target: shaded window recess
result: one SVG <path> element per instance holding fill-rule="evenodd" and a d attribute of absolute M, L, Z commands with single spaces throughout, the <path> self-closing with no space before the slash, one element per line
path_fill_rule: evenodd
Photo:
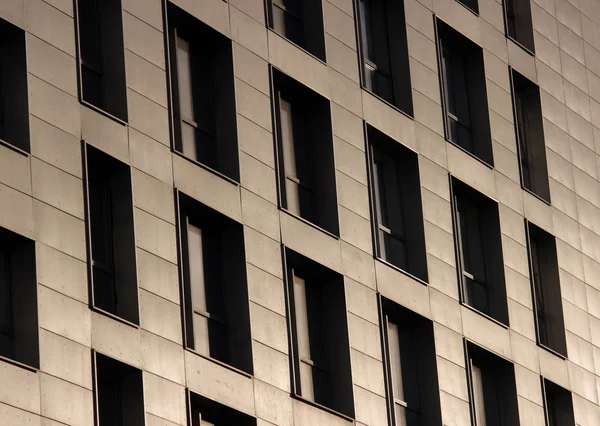
<path fill-rule="evenodd" d="M 322 61 L 326 60 L 322 3 L 322 0 L 267 0 L 268 23 L 269 27 L 279 34 L 307 51 Z"/>
<path fill-rule="evenodd" d="M 467 364 L 471 414 L 474 426 L 519 426 L 519 418 L 515 376 L 513 364 L 467 341 L 466 344 Z"/>
<path fill-rule="evenodd" d="M 544 405 L 546 421 L 546 426 L 576 426 L 574 415 L 573 402 L 571 392 L 544 378 L 541 379 L 544 401 Z"/>
<path fill-rule="evenodd" d="M 343 277 L 319 264 L 285 248 L 284 253 L 287 277 L 288 315 L 290 334 L 292 385 L 293 393 L 303 399 L 328 408 L 347 417 L 354 418 L 354 412 L 349 343 L 348 335 Z"/>
<path fill-rule="evenodd" d="M 493 166 L 493 157 L 485 74 L 482 48 L 471 41 L 437 18 L 436 23 L 438 42 L 438 59 L 446 139 L 470 153 L 489 165 Z"/>
<path fill-rule="evenodd" d="M 122 8 L 120 0 L 77 0 L 77 24 L 79 47 L 79 60 L 80 94 L 82 100 L 103 111 L 123 121 L 127 121 L 128 117 L 127 106 L 127 94 L 124 49 Z"/>
<path fill-rule="evenodd" d="M 327 99 L 290 78 L 276 69 L 272 69 L 273 87 L 274 132 L 276 140 L 280 202 L 281 207 L 335 235 L 339 233 L 337 210 L 337 203 L 330 104 Z"/>
<path fill-rule="evenodd" d="M 414 116 L 412 96 L 404 5 L 404 1 L 386 0 L 359 0 L 357 3 L 358 9 L 356 13 L 359 22 L 362 83 L 365 88 L 398 108 L 410 116 Z"/>
<path fill-rule="evenodd" d="M 249 307 L 247 284 L 243 229 L 242 225 L 180 192 L 176 192 L 179 214 L 180 253 L 182 273 L 183 304 L 185 323 L 185 338 L 186 346 L 201 355 L 211 358 L 252 375 L 252 358 Z"/>
<path fill-rule="evenodd" d="M 35 247 L 35 242 L 4 228 L 0 228 L 0 356 L 34 368 L 39 368 L 39 348 L 37 302 L 37 285 Z"/>
<path fill-rule="evenodd" d="M 256 419 L 253 417 L 235 410 L 210 399 L 194 393 L 188 390 L 187 393 L 190 423 L 190 426 L 228 426 L 232 425 L 239 426 L 256 426 Z"/>
<path fill-rule="evenodd" d="M 432 322 L 406 309 L 383 297 L 380 297 L 380 319 L 384 352 L 384 367 L 389 417 L 393 426 L 436 426 L 441 424 L 441 409 L 440 405 L 433 326 Z"/>
<path fill-rule="evenodd" d="M 507 305 L 502 245 L 498 208 L 497 203 L 452 177 L 451 179 L 452 205 L 454 220 L 454 235 L 456 248 L 461 301 L 475 309 L 508 326 L 508 309 Z"/>
<path fill-rule="evenodd" d="M 567 349 L 559 274 L 555 237 L 530 222 L 525 222 L 528 241 L 530 272 L 537 333 L 538 343 L 556 352 L 565 357 L 567 356 Z"/>
<path fill-rule="evenodd" d="M 512 39 L 532 53 L 535 53 L 534 42 L 534 37 L 532 19 L 530 0 L 503 0 L 505 23 L 505 29 L 507 36 Z"/>
<path fill-rule="evenodd" d="M 424 281 L 428 278 L 420 183 L 417 154 L 369 125 L 366 126 L 369 168 L 373 205 L 373 230 L 377 256 L 384 260 Z"/>
<path fill-rule="evenodd" d="M 479 14 L 479 11 L 478 0 L 456 0 L 471 11 L 477 15 Z"/>
<path fill-rule="evenodd" d="M 25 152 L 30 152 L 29 110 L 28 105 L 28 94 L 25 34 L 23 30 L 1 19 L 0 21 L 0 139 Z"/>
<path fill-rule="evenodd" d="M 130 166 L 89 145 L 83 143 L 83 158 L 86 182 L 88 250 L 91 261 L 89 274 L 91 289 L 91 306 L 134 324 L 139 324 L 138 297 L 132 191 Z"/>
<path fill-rule="evenodd" d="M 143 383 L 142 371 L 138 369 L 93 351 L 92 355 L 95 368 L 95 401 L 94 408 L 97 426 L 116 426 L 143 425 L 145 417 Z"/>
<path fill-rule="evenodd" d="M 239 159 L 237 143 L 237 127 L 232 49 L 231 40 L 168 1 L 167 7 L 168 21 L 168 37 L 171 92 L 172 122 L 174 142 L 174 149 L 185 156 L 206 166 L 234 180 L 239 182 Z"/>
<path fill-rule="evenodd" d="M 543 126 L 543 122 L 539 87 L 529 80 L 511 68 L 511 76 L 513 99 L 513 106 L 521 176 L 522 186 L 544 200 L 550 203 L 550 193 Z"/>

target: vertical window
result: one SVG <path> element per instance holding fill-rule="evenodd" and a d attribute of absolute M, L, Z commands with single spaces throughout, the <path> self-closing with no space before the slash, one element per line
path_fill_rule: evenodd
<path fill-rule="evenodd" d="M 468 362 L 468 376 L 472 416 L 474 420 L 474 426 L 519 426 L 519 419 L 515 377 L 513 364 L 476 346 L 470 342 L 465 344 Z"/>
<path fill-rule="evenodd" d="M 420 184 L 417 154 L 372 127 L 367 125 L 368 153 L 370 168 L 374 216 L 373 224 L 377 255 L 382 259 L 425 281 L 428 279 Z"/>
<path fill-rule="evenodd" d="M 567 350 L 559 275 L 555 237 L 528 221 L 526 221 L 526 228 L 528 239 L 530 266 L 530 272 L 537 330 L 538 343 L 566 357 Z"/>
<path fill-rule="evenodd" d="M 190 426 L 227 426 L 231 425 L 240 426 L 256 426 L 256 419 L 246 414 L 237 411 L 208 398 L 202 396 L 188 391 L 187 396 L 189 400 L 189 405 Z"/>
<path fill-rule="evenodd" d="M 127 98 L 125 69 L 122 11 L 121 0 L 78 0 L 77 4 L 80 75 L 80 95 L 82 100 L 123 121 L 127 121 Z"/>
<path fill-rule="evenodd" d="M 542 378 L 542 387 L 544 398 L 544 404 L 547 426 L 576 426 L 574 417 L 573 402 L 571 392 L 563 388 L 544 378 Z"/>
<path fill-rule="evenodd" d="M 1 227 L 0 228 L 0 356 L 35 368 L 39 367 L 38 319 L 37 314 L 37 284 L 35 250 L 35 242 Z"/>
<path fill-rule="evenodd" d="M 441 424 L 441 412 L 437 377 L 433 327 L 431 322 L 382 297 L 380 300 L 386 377 L 387 384 L 388 406 L 392 426 L 421 426 Z"/>
<path fill-rule="evenodd" d="M 344 286 L 342 276 L 286 248 L 285 257 L 287 272 L 287 289 L 289 300 L 288 308 L 291 333 L 292 369 L 292 381 L 295 394 L 302 398 L 316 403 L 350 417 L 354 416 L 352 385 L 350 374 L 349 344 L 347 330 Z"/>
<path fill-rule="evenodd" d="M 84 164 L 87 180 L 87 212 L 89 251 L 91 260 L 92 306 L 104 312 L 135 324 L 139 324 L 138 302 L 132 191 L 130 168 L 125 164 L 91 146 L 84 144 Z"/>
<path fill-rule="evenodd" d="M 186 346 L 202 356 L 208 357 L 251 374 L 252 366 L 251 342 L 249 324 L 249 307 L 245 269 L 243 229 L 242 225 L 203 205 L 184 194 L 177 193 L 181 247 L 181 259 L 183 283 Z"/>
<path fill-rule="evenodd" d="M 234 79 L 231 40 L 185 12 L 169 2 L 167 8 L 169 29 L 168 34 L 171 89 L 173 120 L 174 148 L 185 156 L 206 166 L 234 180 L 239 181 L 239 174 Z"/>
<path fill-rule="evenodd" d="M 521 174 L 521 182 L 523 187 L 548 202 L 550 201 L 550 192 L 544 138 L 542 113 L 539 87 L 511 68 L 511 73 L 514 114 Z"/>
<path fill-rule="evenodd" d="M 95 370 L 96 426 L 113 426 L 144 425 L 144 413 L 143 384 L 142 371 L 93 351 L 93 358 L 95 362 Z"/>
<path fill-rule="evenodd" d="M 452 203 L 454 218 L 454 229 L 459 276 L 461 301 L 467 305 L 503 323 L 508 325 L 508 317 L 502 248 L 498 209 L 496 202 L 475 191 L 453 177 L 451 183 L 453 196 Z"/>
<path fill-rule="evenodd" d="M 412 95 L 406 33 L 404 5 L 403 1 L 381 0 L 359 0 L 357 13 L 360 31 L 361 65 L 363 86 L 368 90 L 397 107 L 408 115 L 413 116 Z"/>
<path fill-rule="evenodd" d="M 268 26 L 279 34 L 307 51 L 321 60 L 325 62 L 325 48 L 322 3 L 322 0 L 268 0 Z"/>
<path fill-rule="evenodd" d="M 506 35 L 534 54 L 534 39 L 530 0 L 504 0 L 504 10 Z"/>
<path fill-rule="evenodd" d="M 278 159 L 280 202 L 282 208 L 334 234 L 338 233 L 337 205 L 330 108 L 328 100 L 276 70 L 273 70 L 273 96 L 275 116 L 274 122 Z"/>
<path fill-rule="evenodd" d="M 437 19 L 438 49 L 438 58 L 443 105 L 446 139 L 460 147 L 488 164 L 493 165 L 493 159 L 484 66 L 482 49 L 477 45 L 441 21 Z"/>

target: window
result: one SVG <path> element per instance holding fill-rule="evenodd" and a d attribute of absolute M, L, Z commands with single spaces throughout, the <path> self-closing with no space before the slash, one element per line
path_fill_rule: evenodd
<path fill-rule="evenodd" d="M 380 297 L 380 307 L 384 353 L 386 382 L 387 386 L 388 406 L 392 426 L 433 426 L 441 424 L 441 410 L 440 406 L 433 327 L 431 322 L 385 298 Z"/>
<path fill-rule="evenodd" d="M 129 166 L 89 145 L 84 144 L 84 165 L 87 181 L 87 211 L 88 247 L 91 264 L 90 280 L 92 284 L 91 301 L 92 306 L 104 312 L 134 324 L 139 324 L 137 280 L 131 175 Z"/>
<path fill-rule="evenodd" d="M 423 219 L 417 154 L 367 124 L 368 151 L 373 208 L 373 217 L 374 237 L 376 245 L 375 250 L 378 257 L 411 274 L 427 282 L 427 266 Z"/>
<path fill-rule="evenodd" d="M 35 250 L 35 242 L 4 228 L 0 228 L 0 356 L 34 368 L 39 368 L 38 318 L 37 313 L 37 284 Z"/>
<path fill-rule="evenodd" d="M 519 418 L 515 377 L 513 364 L 467 341 L 466 346 L 471 412 L 474 426 L 519 426 Z"/>
<path fill-rule="evenodd" d="M 546 201 L 550 203 L 550 193 L 545 148 L 542 113 L 539 87 L 511 68 L 513 105 L 521 173 L 521 182 L 523 187 Z"/>
<path fill-rule="evenodd" d="M 541 378 L 544 398 L 544 404 L 547 426 L 576 426 L 574 418 L 573 402 L 572 397 L 570 392 L 563 388 L 544 378 Z"/>
<path fill-rule="evenodd" d="M 534 53 L 534 39 L 530 0 L 504 0 L 505 29 L 507 36 L 515 41 L 532 53 Z"/>
<path fill-rule="evenodd" d="M 385 0 L 359 0 L 357 3 L 358 9 L 356 13 L 359 18 L 359 26 L 361 43 L 360 48 L 361 57 L 362 83 L 365 88 L 386 101 L 394 105 L 407 114 L 413 116 L 412 92 L 411 86 L 405 18 L 404 5 L 403 1 Z"/>
<path fill-rule="evenodd" d="M 508 326 L 508 317 L 501 236 L 497 203 L 481 194 L 454 178 L 450 178 L 453 196 L 452 203 L 454 219 L 454 228 L 460 288 L 461 301 L 471 307 Z"/>
<path fill-rule="evenodd" d="M 479 14 L 478 1 L 479 0 L 458 0 L 459 4 L 460 3 L 470 10 L 475 14 Z"/>
<path fill-rule="evenodd" d="M 488 164 L 493 166 L 493 159 L 485 75 L 482 49 L 477 45 L 441 21 L 437 19 L 438 49 L 438 58 L 444 115 L 446 139 Z"/>
<path fill-rule="evenodd" d="M 95 367 L 95 394 L 96 402 L 95 406 L 96 426 L 113 426 L 144 425 L 144 415 L 143 382 L 142 371 L 96 352 L 92 354 Z"/>
<path fill-rule="evenodd" d="M 202 396 L 188 391 L 189 404 L 191 417 L 190 426 L 228 426 L 232 425 L 239 426 L 256 426 L 256 419 L 246 414 L 237 411 L 208 398 Z"/>
<path fill-rule="evenodd" d="M 239 182 L 239 163 L 238 154 L 234 78 L 231 40 L 172 4 L 168 2 L 168 36 L 172 106 L 173 116 L 174 149 L 185 156 L 206 166 L 234 180 Z"/>
<path fill-rule="evenodd" d="M 528 243 L 530 266 L 530 272 L 537 330 L 538 343 L 566 357 L 567 350 L 559 275 L 555 237 L 530 222 L 526 221 L 526 230 L 528 237 Z"/>
<path fill-rule="evenodd" d="M 182 268 L 186 346 L 199 354 L 216 360 L 248 373 L 252 375 L 252 360 L 248 296 L 244 247 L 243 226 L 182 193 L 178 192 L 179 224 L 181 247 L 180 255 Z"/>
<path fill-rule="evenodd" d="M 267 7 L 269 27 L 281 35 L 323 61 L 325 61 L 325 48 L 322 3 L 322 0 L 268 0 Z"/>
<path fill-rule="evenodd" d="M 334 234 L 338 234 L 337 206 L 332 133 L 329 101 L 311 90 L 278 71 L 273 69 L 274 105 L 275 117 L 274 121 L 278 160 L 280 203 L 282 208 Z"/>
<path fill-rule="evenodd" d="M 288 316 L 291 331 L 292 375 L 292 382 L 295 395 L 328 408 L 349 417 L 354 417 L 352 388 L 344 287 L 342 276 L 288 249 L 284 249 L 287 272 L 287 290 L 289 299 Z"/>
<path fill-rule="evenodd" d="M 127 121 L 127 93 L 125 73 L 122 9 L 120 0 L 77 0 L 77 4 L 80 75 L 80 96 L 83 101 L 123 121 Z"/>

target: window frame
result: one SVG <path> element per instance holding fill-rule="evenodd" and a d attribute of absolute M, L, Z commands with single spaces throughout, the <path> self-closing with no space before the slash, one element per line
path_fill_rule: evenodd
<path fill-rule="evenodd" d="M 531 4 L 530 0 L 502 0 L 504 24 L 504 30 L 506 37 L 515 43 L 531 56 L 535 56 L 535 44 L 532 13 L 531 10 Z M 520 1 L 526 3 L 526 8 L 522 10 L 527 16 L 521 18 L 527 19 L 529 24 L 528 27 L 519 31 L 517 21 L 519 13 L 516 9 L 520 6 L 515 3 Z M 509 1 L 512 4 L 514 19 L 512 22 L 509 15 L 510 13 L 508 5 Z M 528 33 L 524 36 L 529 40 L 524 40 L 518 35 L 523 32 Z M 512 33 L 510 23 L 514 22 L 514 36 Z"/>

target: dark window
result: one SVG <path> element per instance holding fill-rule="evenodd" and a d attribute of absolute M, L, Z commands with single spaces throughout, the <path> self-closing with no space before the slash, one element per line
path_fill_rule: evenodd
<path fill-rule="evenodd" d="M 321 60 L 325 61 L 325 50 L 324 33 L 322 4 L 322 0 L 268 0 L 268 11 L 269 27 L 281 35 L 304 49 Z"/>
<path fill-rule="evenodd" d="M 479 12 L 478 4 L 478 0 L 456 0 L 460 3 L 472 11 L 473 13 L 478 14 Z"/>
<path fill-rule="evenodd" d="M 243 230 L 242 225 L 205 206 L 182 193 L 178 193 L 180 235 L 184 301 L 186 340 L 187 347 L 204 356 L 212 358 L 248 373 L 252 373 L 252 358 L 249 322 L 249 306 L 247 288 Z"/>
<path fill-rule="evenodd" d="M 358 0 L 358 6 L 359 26 L 360 30 L 363 86 L 368 90 L 394 105 L 409 115 L 413 116 L 412 96 L 408 53 L 404 6 L 403 1 L 387 0 Z"/>
<path fill-rule="evenodd" d="M 329 101 L 311 90 L 278 71 L 273 69 L 274 92 L 273 97 L 275 116 L 274 122 L 277 145 L 280 200 L 281 207 L 294 214 L 301 217 L 334 234 L 338 233 L 337 205 L 331 121 Z"/>
<path fill-rule="evenodd" d="M 530 265 L 530 271 L 537 329 L 538 342 L 564 356 L 568 355 L 567 350 L 562 305 L 562 301 L 555 237 L 526 220 L 526 229 L 528 236 L 528 242 Z"/>
<path fill-rule="evenodd" d="M 0 356 L 11 359 L 20 363 L 37 368 L 39 367 L 38 325 L 37 312 L 37 285 L 35 251 L 35 242 L 1 227 L 0 228 Z"/>
<path fill-rule="evenodd" d="M 175 149 L 187 157 L 199 162 L 237 181 L 239 176 L 235 98 L 232 51 L 231 40 L 172 4 L 168 3 L 168 33 L 173 120 L 174 142 Z"/>
<path fill-rule="evenodd" d="M 504 0 L 505 27 L 507 36 L 514 40 L 533 53 L 534 51 L 534 39 L 530 0 Z"/>
<path fill-rule="evenodd" d="M 474 190 L 458 180 L 452 178 L 451 183 L 453 195 L 452 205 L 454 214 L 454 230 L 456 246 L 459 280 L 461 287 L 461 301 L 479 311 L 503 323 L 508 325 L 508 317 L 501 236 L 497 203 Z"/>
<path fill-rule="evenodd" d="M 388 406 L 392 426 L 436 426 L 441 424 L 441 417 L 433 327 L 431 322 L 381 296 L 380 300 L 385 366 L 388 401 Z"/>
<path fill-rule="evenodd" d="M 544 403 L 547 426 L 576 426 L 574 418 L 573 402 L 571 392 L 555 384 L 544 378 L 542 378 L 542 385 L 544 396 Z"/>
<path fill-rule="evenodd" d="M 122 120 L 127 121 L 127 100 L 124 51 L 122 9 L 120 0 L 77 0 L 80 73 L 80 96 L 86 102 Z"/>
<path fill-rule="evenodd" d="M 487 163 L 493 166 L 493 159 L 484 66 L 482 49 L 477 45 L 441 21 L 437 19 L 438 46 L 439 64 L 446 137 L 450 141 Z"/>
<path fill-rule="evenodd" d="M 542 113 L 539 87 L 511 68 L 514 113 L 520 163 L 522 186 L 545 200 L 550 202 L 550 192 L 544 138 Z"/>
<path fill-rule="evenodd" d="M 373 222 L 377 256 L 427 282 L 427 266 L 421 196 L 417 154 L 367 124 L 368 149 L 374 216 Z"/>
<path fill-rule="evenodd" d="M 5 21 L 0 19 L 0 139 L 24 151 L 29 152 L 30 146 L 27 77 L 25 34 L 23 30 Z"/>
<path fill-rule="evenodd" d="M 237 411 L 208 398 L 202 396 L 188 391 L 189 404 L 190 410 L 190 426 L 228 426 L 232 425 L 239 426 L 256 426 L 256 419 L 246 414 Z"/>
<path fill-rule="evenodd" d="M 466 348 L 468 363 L 468 376 L 472 417 L 474 420 L 473 424 L 479 426 L 519 426 L 519 418 L 515 377 L 513 364 L 471 343 L 466 343 Z"/>
<path fill-rule="evenodd" d="M 144 425 L 144 415 L 143 384 L 142 371 L 103 355 L 93 352 L 96 368 L 95 373 L 96 385 L 95 389 L 96 405 L 96 426 L 117 426 Z"/>
<path fill-rule="evenodd" d="M 285 257 L 287 272 L 287 289 L 289 298 L 288 315 L 291 330 L 292 378 L 294 393 L 302 398 L 329 408 L 350 417 L 354 415 L 352 386 L 350 370 L 349 343 L 348 337 L 343 277 L 336 273 L 286 248 Z"/>
<path fill-rule="evenodd" d="M 96 308 L 135 324 L 139 323 L 133 208 L 130 168 L 125 164 L 89 145 L 84 144 L 84 166 L 87 173 L 87 211 L 89 248 L 91 261 L 92 305 Z"/>

